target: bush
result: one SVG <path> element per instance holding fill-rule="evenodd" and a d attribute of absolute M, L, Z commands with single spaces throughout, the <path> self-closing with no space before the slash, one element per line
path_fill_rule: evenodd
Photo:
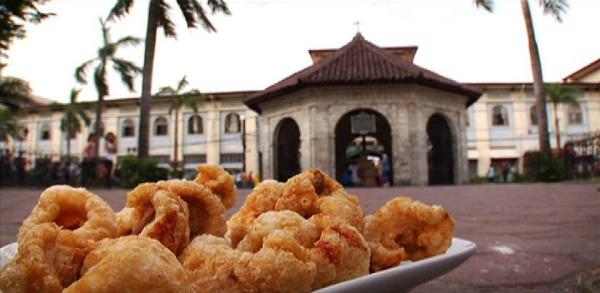
<path fill-rule="evenodd" d="M 126 156 L 119 161 L 118 168 L 123 187 L 131 188 L 136 186 L 141 183 L 158 181 L 167 179 L 169 171 L 166 169 L 158 167 L 156 160 L 148 158 L 140 158 L 136 156 Z"/>
<path fill-rule="evenodd" d="M 524 159 L 525 176 L 534 181 L 553 182 L 560 181 L 566 179 L 566 167 L 563 158 L 553 156 L 552 153 L 536 151 L 525 152 Z"/>

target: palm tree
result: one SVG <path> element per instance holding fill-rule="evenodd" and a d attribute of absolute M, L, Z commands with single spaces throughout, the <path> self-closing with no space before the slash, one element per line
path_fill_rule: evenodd
<path fill-rule="evenodd" d="M 546 87 L 546 91 L 551 102 L 553 107 L 555 130 L 556 128 L 556 137 L 557 147 L 559 150 L 561 146 L 560 135 L 560 131 L 558 115 L 557 109 L 559 104 L 567 104 L 578 105 L 576 93 L 575 89 L 571 87 L 563 87 L 561 84 L 556 83 L 552 84 L 548 84 Z"/>
<path fill-rule="evenodd" d="M 87 71 L 92 65 L 96 64 L 93 76 L 95 86 L 98 93 L 98 101 L 96 107 L 94 132 L 101 135 L 101 119 L 104 103 L 104 99 L 109 93 L 109 87 L 107 81 L 107 68 L 110 64 L 114 70 L 119 74 L 122 81 L 130 91 L 134 92 L 134 80 L 137 74 L 141 73 L 141 69 L 136 64 L 121 58 L 116 57 L 117 51 L 122 48 L 130 45 L 134 46 L 140 43 L 141 39 L 135 37 L 129 36 L 124 37 L 115 42 L 111 42 L 110 29 L 102 19 L 100 19 L 103 41 L 102 46 L 98 49 L 96 57 L 85 62 L 75 69 L 75 77 L 81 83 L 86 84 L 87 80 L 86 75 Z"/>
<path fill-rule="evenodd" d="M 549 152 L 550 148 L 546 107 L 546 96 L 543 79 L 540 57 L 532 21 L 528 0 L 520 0 L 521 8 L 525 22 L 528 40 L 530 57 L 534 86 L 534 92 L 536 99 L 538 122 L 538 130 L 540 150 L 544 152 Z M 545 14 L 552 14 L 560 23 L 562 14 L 567 11 L 568 5 L 566 0 L 538 0 L 539 3 L 543 8 Z M 474 0 L 476 5 L 482 7 L 491 12 L 493 8 L 493 0 Z"/>
<path fill-rule="evenodd" d="M 149 122 L 151 102 L 151 89 L 157 29 L 161 27 L 166 37 L 176 37 L 175 25 L 170 18 L 169 13 L 170 7 L 165 0 L 150 0 L 148 15 L 148 19 L 146 32 L 142 87 L 142 92 L 140 104 L 140 119 L 138 147 L 138 155 L 141 157 L 147 157 L 149 152 Z M 186 21 L 188 28 L 195 28 L 199 23 L 205 30 L 215 33 L 216 29 L 209 19 L 207 13 L 198 0 L 177 0 L 177 4 Z M 116 0 L 116 4 L 112 9 L 109 15 L 108 20 L 128 14 L 135 0 Z M 224 0 L 207 0 L 207 4 L 213 14 L 219 12 L 229 15 L 230 12 Z"/>
<path fill-rule="evenodd" d="M 185 106 L 191 109 L 197 114 L 197 110 L 196 101 L 193 95 L 199 95 L 200 93 L 196 88 L 186 92 L 182 92 L 187 85 L 189 84 L 185 75 L 178 83 L 176 89 L 170 86 L 162 87 L 156 95 L 168 95 L 172 96 L 169 110 L 169 114 L 175 113 L 174 145 L 174 152 L 173 169 L 176 170 L 178 169 L 178 137 L 179 127 L 178 129 L 179 113 L 180 109 Z"/>
<path fill-rule="evenodd" d="M 82 121 L 87 126 L 90 126 L 91 120 L 86 111 L 89 108 L 85 105 L 77 102 L 77 99 L 81 90 L 79 89 L 72 89 L 70 95 L 70 100 L 69 104 L 65 105 L 63 109 L 63 116 L 61 120 L 60 129 L 66 134 L 67 150 L 67 157 L 71 158 L 71 138 L 81 131 L 82 127 Z"/>
<path fill-rule="evenodd" d="M 23 105 L 30 103 L 31 99 L 31 89 L 28 82 L 22 79 L 14 77 L 6 77 L 0 76 L 0 104 L 6 107 L 11 111 L 15 111 L 20 110 Z"/>

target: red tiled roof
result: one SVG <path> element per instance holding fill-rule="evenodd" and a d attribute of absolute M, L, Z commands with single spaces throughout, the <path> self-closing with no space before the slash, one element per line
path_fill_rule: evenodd
<path fill-rule="evenodd" d="M 263 102 L 307 86 L 388 83 L 413 83 L 469 96 L 468 106 L 473 103 L 483 94 L 478 90 L 464 85 L 409 62 L 393 56 L 386 52 L 381 48 L 367 41 L 358 33 L 350 42 L 336 52 L 317 63 L 297 72 L 264 90 L 249 96 L 244 102 L 255 111 L 260 112 L 258 105 Z"/>

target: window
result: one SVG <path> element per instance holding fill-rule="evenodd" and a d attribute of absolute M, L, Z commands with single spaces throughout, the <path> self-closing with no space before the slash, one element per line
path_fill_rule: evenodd
<path fill-rule="evenodd" d="M 568 124 L 571 125 L 579 125 L 583 124 L 583 117 L 582 113 L 581 108 L 579 105 L 575 104 L 571 104 L 568 108 Z"/>
<path fill-rule="evenodd" d="M 240 118 L 238 114 L 234 113 L 231 113 L 226 116 L 225 123 L 225 133 L 239 133 L 241 128 L 240 123 Z"/>
<path fill-rule="evenodd" d="M 26 140 L 28 135 L 29 131 L 26 127 L 22 127 L 20 130 L 20 134 L 18 138 L 18 140 L 22 141 Z"/>
<path fill-rule="evenodd" d="M 530 124 L 534 126 L 538 125 L 537 111 L 537 107 L 536 105 L 532 105 L 530 108 L 529 114 L 530 120 Z"/>
<path fill-rule="evenodd" d="M 135 126 L 133 120 L 129 119 L 127 119 L 123 121 L 122 126 L 122 137 L 134 137 L 135 135 Z"/>
<path fill-rule="evenodd" d="M 492 125 L 495 126 L 505 126 L 509 125 L 508 117 L 508 113 L 505 107 L 503 106 L 494 106 L 492 110 Z"/>
<path fill-rule="evenodd" d="M 166 118 L 162 117 L 159 117 L 155 119 L 154 126 L 154 135 L 157 136 L 163 136 L 167 135 L 168 131 L 168 123 Z"/>
<path fill-rule="evenodd" d="M 206 163 L 206 154 L 188 154 L 183 156 L 184 162 L 187 164 L 202 164 Z"/>
<path fill-rule="evenodd" d="M 239 163 L 243 162 L 243 154 L 241 153 L 221 153 L 220 156 L 220 163 Z"/>
<path fill-rule="evenodd" d="M 188 123 L 188 134 L 202 134 L 203 132 L 203 123 L 202 119 L 203 118 L 198 115 L 194 115 L 189 118 Z"/>
<path fill-rule="evenodd" d="M 44 123 L 40 128 L 40 140 L 46 141 L 44 140 L 50 140 L 51 138 L 50 125 L 46 123 Z"/>

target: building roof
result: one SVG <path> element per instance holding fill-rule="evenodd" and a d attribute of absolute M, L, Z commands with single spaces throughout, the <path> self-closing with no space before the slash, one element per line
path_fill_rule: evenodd
<path fill-rule="evenodd" d="M 273 99 L 290 92 L 309 86 L 336 85 L 362 84 L 401 83 L 413 83 L 468 96 L 469 98 L 467 105 L 474 103 L 481 95 L 480 91 L 447 78 L 391 54 L 364 39 L 359 32 L 351 41 L 336 52 L 324 58 L 320 61 L 304 69 L 297 72 L 267 88 L 248 97 L 244 102 L 253 110 L 260 112 L 259 104 L 265 101 Z"/>
<path fill-rule="evenodd" d="M 563 81 L 568 82 L 574 82 L 578 81 L 589 74 L 598 70 L 600 70 L 600 58 L 598 58 L 598 59 L 585 66 L 578 70 L 563 78 Z"/>

